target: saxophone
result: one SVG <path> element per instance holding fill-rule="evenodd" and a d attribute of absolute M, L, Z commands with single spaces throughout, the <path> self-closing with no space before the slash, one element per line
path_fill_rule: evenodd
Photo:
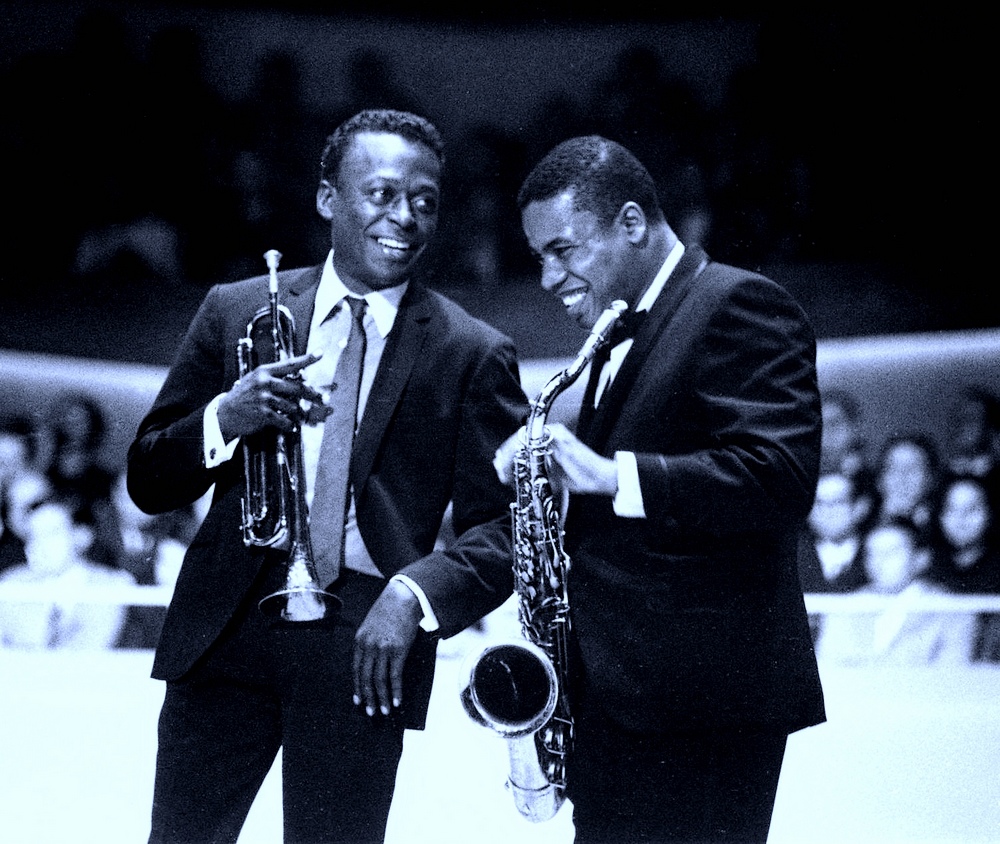
<path fill-rule="evenodd" d="M 611 328 L 628 306 L 617 299 L 599 318 L 578 355 L 569 366 L 547 382 L 533 403 L 514 462 L 515 503 L 511 504 L 513 545 L 512 561 L 522 639 L 488 645 L 467 660 L 461 676 L 461 700 L 471 719 L 507 738 L 510 761 L 508 784 L 520 814 L 535 823 L 555 816 L 565 799 L 567 759 L 573 743 L 573 723 L 568 699 L 570 615 L 567 581 L 571 561 L 563 546 L 562 514 L 546 472 L 551 438 L 544 424 L 555 399 L 575 381 L 609 338 Z"/>

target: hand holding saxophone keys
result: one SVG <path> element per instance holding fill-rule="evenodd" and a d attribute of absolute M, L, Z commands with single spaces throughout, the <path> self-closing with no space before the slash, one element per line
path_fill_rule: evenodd
<path fill-rule="evenodd" d="M 617 493 L 617 468 L 615 460 L 603 457 L 588 447 L 564 425 L 556 423 L 546 427 L 551 438 L 549 459 L 552 468 L 559 476 L 553 479 L 554 488 L 563 488 L 572 493 L 613 496 Z"/>
<path fill-rule="evenodd" d="M 552 486 L 557 493 L 564 490 L 568 492 L 614 496 L 617 492 L 617 467 L 615 461 L 597 454 L 580 440 L 563 424 L 555 423 L 545 427 L 548 437 L 548 454 L 546 462 Z M 506 440 L 496 451 L 493 464 L 499 478 L 503 484 L 511 484 L 514 478 L 513 457 L 524 445 L 525 427 Z"/>
<path fill-rule="evenodd" d="M 219 425 L 224 437 L 228 440 L 256 433 L 269 426 L 288 433 L 308 418 L 312 421 L 318 416 L 325 417 L 330 411 L 321 394 L 297 377 L 301 370 L 319 360 L 319 355 L 306 354 L 258 367 L 238 380 L 222 398 L 218 408 Z"/>

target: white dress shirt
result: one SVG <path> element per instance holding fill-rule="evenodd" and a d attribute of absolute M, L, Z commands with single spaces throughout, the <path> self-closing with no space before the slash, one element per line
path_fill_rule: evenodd
<path fill-rule="evenodd" d="M 617 492 L 613 500 L 613 509 L 618 516 L 626 518 L 646 518 L 635 453 L 620 451 L 615 454 L 617 474 Z M 636 306 L 636 313 L 649 311 L 684 254 L 685 246 L 678 240 Z M 610 350 L 609 359 L 600 376 L 595 396 L 595 407 L 599 402 L 603 393 L 615 377 L 635 340 L 629 337 Z"/>

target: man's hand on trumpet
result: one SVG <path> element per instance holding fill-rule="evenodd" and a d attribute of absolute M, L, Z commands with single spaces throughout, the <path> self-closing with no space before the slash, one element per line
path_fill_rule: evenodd
<path fill-rule="evenodd" d="M 320 355 L 306 354 L 258 367 L 237 381 L 221 399 L 218 409 L 218 418 L 220 429 L 227 442 L 236 438 L 253 434 L 267 427 L 273 427 L 288 433 L 304 421 L 308 415 L 311 421 L 315 419 L 317 410 L 324 416 L 331 412 L 322 395 L 295 376 L 303 369 L 319 360 Z"/>

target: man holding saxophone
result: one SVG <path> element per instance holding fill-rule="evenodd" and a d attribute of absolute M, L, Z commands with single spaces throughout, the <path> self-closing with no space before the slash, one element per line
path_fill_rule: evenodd
<path fill-rule="evenodd" d="M 650 175 L 626 148 L 597 136 L 571 139 L 552 150 L 527 177 L 518 197 L 527 242 L 541 263 L 541 287 L 561 299 L 569 316 L 590 331 L 615 300 L 626 302 L 625 328 L 594 359 L 575 434 L 563 426 L 551 425 L 550 480 L 571 493 L 565 521 L 565 549 L 569 557 L 569 707 L 575 729 L 565 777 L 578 844 L 637 842 L 765 842 L 788 733 L 824 721 L 823 697 L 796 568 L 796 539 L 813 497 L 819 459 L 820 419 L 813 334 L 802 311 L 779 286 L 760 275 L 713 262 L 698 245 L 682 245 L 664 218 Z M 498 450 L 495 463 L 500 478 L 509 483 L 517 436 Z"/>
<path fill-rule="evenodd" d="M 128 477 L 130 495 L 147 512 L 163 512 L 193 501 L 214 485 L 212 506 L 185 559 L 156 654 L 152 675 L 168 684 L 160 718 L 151 842 L 236 841 L 249 808 L 280 746 L 286 842 L 374 842 L 383 840 L 405 728 L 422 728 L 430 692 L 437 638 L 460 632 L 511 594 L 508 492 L 490 469 L 492 455 L 526 415 L 511 341 L 420 284 L 416 265 L 437 227 L 442 159 L 441 139 L 432 124 L 412 114 L 381 110 L 361 113 L 342 124 L 327 141 L 315 205 L 331 228 L 332 251 L 320 266 L 277 272 L 277 255 L 270 253 L 271 275 L 213 287 L 202 304 L 129 454 Z M 256 494 L 274 487 L 291 500 L 290 518 L 279 519 L 282 542 L 259 538 L 255 523 L 275 505 Z M 432 550 L 449 502 L 457 539 L 445 551 Z M 287 546 L 306 546 L 304 586 Z M 274 469 L 251 471 L 261 453 L 275 457 Z M 246 347 L 266 346 L 268 333 L 274 338 L 274 355 Z M 350 468 L 330 470 L 344 452 Z M 346 432 L 331 424 L 347 414 Z M 262 611 L 280 597 L 278 614 Z"/>

